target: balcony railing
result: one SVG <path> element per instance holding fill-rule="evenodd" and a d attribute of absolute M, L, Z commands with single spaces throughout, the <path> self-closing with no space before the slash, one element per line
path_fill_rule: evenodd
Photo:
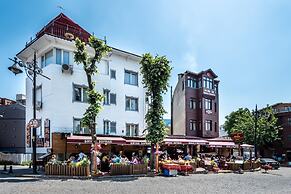
<path fill-rule="evenodd" d="M 68 39 L 68 37 L 66 37 L 66 33 L 69 33 L 73 35 L 75 39 L 77 37 L 78 37 L 83 41 L 87 42 L 90 35 L 90 34 L 80 28 L 79 29 L 75 27 L 69 25 L 56 22 L 53 23 L 43 28 L 40 32 L 36 34 L 37 39 L 38 38 L 45 34 L 47 34 L 61 38 L 66 39 Z"/>

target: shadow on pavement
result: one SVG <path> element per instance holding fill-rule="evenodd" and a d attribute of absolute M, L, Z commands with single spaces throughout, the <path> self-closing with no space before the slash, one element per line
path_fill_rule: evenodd
<path fill-rule="evenodd" d="M 35 182 L 40 181 L 40 179 L 34 178 L 26 179 L 14 178 L 8 177 L 10 178 L 2 178 L 0 179 L 0 183 L 4 183 L 7 182 L 12 183 L 16 183 L 31 182 Z"/>

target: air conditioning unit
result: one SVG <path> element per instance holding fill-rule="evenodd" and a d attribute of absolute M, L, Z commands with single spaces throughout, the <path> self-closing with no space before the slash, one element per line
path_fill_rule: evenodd
<path fill-rule="evenodd" d="M 73 65 L 63 64 L 62 67 L 62 73 L 69 73 L 73 74 Z"/>
<path fill-rule="evenodd" d="M 37 101 L 36 104 L 36 110 L 38 110 L 42 109 L 42 102 L 41 101 Z"/>

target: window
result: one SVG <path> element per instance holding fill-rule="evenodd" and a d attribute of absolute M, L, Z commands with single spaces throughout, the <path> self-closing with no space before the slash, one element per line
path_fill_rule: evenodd
<path fill-rule="evenodd" d="M 106 89 L 103 90 L 104 98 L 104 105 L 109 105 L 110 103 L 110 90 Z"/>
<path fill-rule="evenodd" d="M 69 52 L 67 51 L 65 51 L 61 49 L 56 48 L 56 64 L 62 65 L 63 64 L 69 64 L 70 62 L 69 57 L 70 59 L 69 55 Z"/>
<path fill-rule="evenodd" d="M 70 63 L 69 58 L 69 52 L 65 51 L 63 51 L 63 64 L 69 64 Z"/>
<path fill-rule="evenodd" d="M 110 121 L 106 121 L 108 120 L 104 121 L 104 134 L 109 134 L 110 132 Z"/>
<path fill-rule="evenodd" d="M 111 122 L 110 125 L 110 133 L 115 133 L 116 135 L 116 122 Z"/>
<path fill-rule="evenodd" d="M 90 134 L 89 128 L 87 127 L 83 127 L 81 124 L 81 119 L 77 118 L 74 118 L 73 121 L 73 134 Z"/>
<path fill-rule="evenodd" d="M 116 94 L 112 93 L 110 93 L 110 104 L 115 104 L 116 106 Z"/>
<path fill-rule="evenodd" d="M 62 64 L 62 50 L 60 49 L 56 49 L 56 64 Z"/>
<path fill-rule="evenodd" d="M 126 136 L 138 136 L 139 134 L 138 124 L 126 124 Z"/>
<path fill-rule="evenodd" d="M 210 120 L 206 120 L 205 123 L 205 130 L 208 131 L 212 131 L 212 121 Z"/>
<path fill-rule="evenodd" d="M 125 84 L 134 85 L 138 86 L 138 73 L 126 70 L 125 71 L 125 75 L 124 82 Z"/>
<path fill-rule="evenodd" d="M 41 59 L 41 66 L 42 68 L 48 65 L 53 63 L 53 50 L 51 50 L 49 51 L 42 56 Z"/>
<path fill-rule="evenodd" d="M 291 118 L 288 118 L 288 125 L 291 126 Z"/>
<path fill-rule="evenodd" d="M 114 93 L 110 93 L 110 90 L 106 89 L 103 90 L 104 98 L 104 105 L 105 105 L 115 104 L 116 106 L 116 94 Z"/>
<path fill-rule="evenodd" d="M 110 73 L 110 78 L 112 79 L 116 79 L 116 70 L 112 70 L 111 68 Z"/>
<path fill-rule="evenodd" d="M 189 108 L 192 109 L 196 109 L 196 100 L 194 98 L 190 98 L 189 104 Z"/>
<path fill-rule="evenodd" d="M 215 122 L 215 130 L 213 131 L 217 132 L 217 122 Z"/>
<path fill-rule="evenodd" d="M 126 97 L 126 110 L 129 111 L 138 111 L 138 98 L 130 97 Z"/>
<path fill-rule="evenodd" d="M 88 96 L 87 92 L 88 88 L 84 86 L 74 85 L 73 88 L 73 93 L 74 91 L 73 97 L 73 101 L 82 102 L 88 102 Z"/>
<path fill-rule="evenodd" d="M 202 109 L 202 102 L 203 101 L 199 100 L 199 108 Z"/>
<path fill-rule="evenodd" d="M 104 134 L 106 134 L 106 135 L 114 133 L 115 135 L 116 131 L 116 122 L 113 122 L 108 120 L 104 120 L 104 128 L 103 126 L 104 130 Z"/>
<path fill-rule="evenodd" d="M 196 79 L 192 78 L 188 78 L 187 81 L 187 87 L 196 88 L 197 87 L 196 83 Z"/>
<path fill-rule="evenodd" d="M 190 120 L 189 125 L 189 130 L 191 131 L 196 130 L 196 120 Z"/>
<path fill-rule="evenodd" d="M 215 113 L 217 110 L 217 103 L 215 103 Z"/>
<path fill-rule="evenodd" d="M 210 89 L 213 89 L 213 79 L 207 77 L 203 77 L 203 87 Z"/>
<path fill-rule="evenodd" d="M 208 110 L 212 110 L 212 100 L 210 99 L 206 99 L 205 97 L 205 109 Z"/>
<path fill-rule="evenodd" d="M 198 83 L 198 88 L 201 88 L 201 84 L 202 86 L 201 81 L 202 83 L 201 79 L 202 78 L 199 78 Z"/>

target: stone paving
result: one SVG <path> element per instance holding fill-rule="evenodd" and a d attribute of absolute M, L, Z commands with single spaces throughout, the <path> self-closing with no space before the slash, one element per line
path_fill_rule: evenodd
<path fill-rule="evenodd" d="M 242 174 L 227 173 L 223 174 L 194 174 L 189 176 L 167 177 L 118 177 L 107 179 L 84 180 L 68 179 L 45 179 L 29 177 L 13 177 L 1 174 L 0 179 L 0 193 L 7 194 L 14 193 L 12 194 L 41 193 L 45 194 L 58 193 L 56 194 L 69 193 L 71 194 L 76 193 L 108 193 L 112 194 L 116 193 L 120 194 L 137 193 L 139 194 L 144 193 L 195 193 L 255 193 L 253 194 L 262 193 L 291 193 L 291 168 L 282 167 L 280 170 L 274 170 L 267 173 L 257 172 L 249 172 Z"/>

